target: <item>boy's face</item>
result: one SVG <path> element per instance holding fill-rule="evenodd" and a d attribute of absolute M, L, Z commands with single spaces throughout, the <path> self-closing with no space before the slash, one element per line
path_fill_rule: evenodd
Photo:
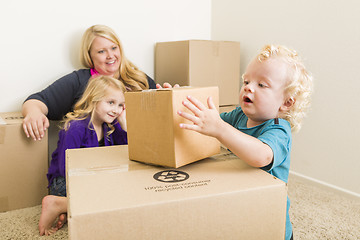
<path fill-rule="evenodd" d="M 244 75 L 243 76 L 243 85 L 240 91 L 240 106 L 249 119 L 248 123 L 248 127 L 252 127 L 274 118 L 279 117 L 279 113 L 285 109 L 286 103 L 285 92 L 287 73 L 287 68 L 288 66 L 281 58 L 275 57 L 260 62 L 257 58 L 253 59 L 248 66 Z"/>

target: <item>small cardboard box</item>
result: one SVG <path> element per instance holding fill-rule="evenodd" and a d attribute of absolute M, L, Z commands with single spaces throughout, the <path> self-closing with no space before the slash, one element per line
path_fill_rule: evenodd
<path fill-rule="evenodd" d="M 23 117 L 20 112 L 10 112 L 8 113 L 0 113 L 0 201 L 0 212 L 35 206 L 41 204 L 41 200 L 48 192 L 46 175 L 48 168 L 48 146 L 47 135 L 40 141 L 36 141 L 28 139 L 23 131 L 22 124 Z"/>
<path fill-rule="evenodd" d="M 234 155 L 225 150 L 220 154 L 204 160 L 177 169 L 157 167 L 128 160 L 127 145 L 96 148 L 76 149 L 67 150 L 68 218 L 69 239 L 104 239 L 145 240 L 192 239 L 196 240 L 241 239 L 253 240 L 264 239 L 284 239 L 285 231 L 286 207 L 286 187 L 285 183 L 262 170 L 250 167 Z"/>
<path fill-rule="evenodd" d="M 218 106 L 218 87 L 193 88 L 189 87 L 183 87 L 179 88 L 154 90 L 149 90 L 138 92 L 125 92 L 129 153 L 129 159 L 153 164 L 172 167 L 176 168 L 207 157 L 219 153 L 220 149 L 220 143 L 215 138 L 209 137 L 193 131 L 181 129 L 179 123 L 191 123 L 177 114 L 178 110 L 190 112 L 182 103 L 188 95 L 195 97 L 207 106 L 207 98 L 211 95 L 216 106 Z"/>
<path fill-rule="evenodd" d="M 155 82 L 162 84 L 167 81 L 173 85 L 177 83 L 181 86 L 189 86 L 198 87 L 215 86 L 219 87 L 219 106 L 237 104 L 239 103 L 238 96 L 240 88 L 240 42 L 222 41 L 196 40 L 188 40 L 186 41 L 162 42 L 157 43 L 155 49 Z"/>

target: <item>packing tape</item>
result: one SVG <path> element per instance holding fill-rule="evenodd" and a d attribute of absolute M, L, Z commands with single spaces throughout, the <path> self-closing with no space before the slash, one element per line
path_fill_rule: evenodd
<path fill-rule="evenodd" d="M 164 90 L 162 89 L 146 89 L 141 91 L 142 92 L 154 92 L 160 90 Z"/>
<path fill-rule="evenodd" d="M 147 111 L 151 111 L 154 110 L 155 106 L 155 97 L 156 91 L 150 91 L 143 94 L 141 96 L 141 110 Z"/>
<path fill-rule="evenodd" d="M 0 197 L 0 212 L 5 212 L 9 210 L 9 202 L 8 197 Z"/>
<path fill-rule="evenodd" d="M 123 165 L 112 167 L 105 167 L 87 168 L 77 168 L 71 169 L 68 171 L 68 175 L 69 177 L 74 176 L 79 176 L 94 175 L 102 172 L 113 173 L 127 172 L 129 171 L 129 167 L 127 163 Z"/>

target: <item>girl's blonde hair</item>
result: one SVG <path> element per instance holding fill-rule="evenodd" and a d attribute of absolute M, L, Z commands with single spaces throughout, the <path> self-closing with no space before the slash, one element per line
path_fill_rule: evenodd
<path fill-rule="evenodd" d="M 85 67 L 90 68 L 95 68 L 92 60 L 90 54 L 91 47 L 93 42 L 96 37 L 103 37 L 111 41 L 119 46 L 121 62 L 118 73 L 114 77 L 122 81 L 128 87 L 132 90 L 139 90 L 148 89 L 149 87 L 147 76 L 141 71 L 131 62 L 126 58 L 120 41 L 115 32 L 111 28 L 104 25 L 93 25 L 85 31 L 82 38 L 81 51 L 80 56 L 81 62 Z"/>
<path fill-rule="evenodd" d="M 96 109 L 97 103 L 105 98 L 108 92 L 106 91 L 111 88 L 125 92 L 125 88 L 124 84 L 120 81 L 114 78 L 107 76 L 100 75 L 100 76 L 90 79 L 86 88 L 82 96 L 79 100 L 74 106 L 74 110 L 66 114 L 63 121 L 65 131 L 69 129 L 71 121 L 82 120 L 88 118 L 90 115 L 89 128 L 93 121 L 93 114 Z M 108 124 L 110 131 L 105 135 L 108 136 L 114 131 L 114 127 L 110 124 Z"/>
<path fill-rule="evenodd" d="M 303 119 L 306 115 L 306 112 L 310 106 L 310 99 L 313 89 L 313 78 L 310 73 L 306 70 L 304 65 L 302 61 L 298 55 L 296 51 L 290 49 L 284 46 L 265 45 L 258 56 L 259 61 L 264 61 L 270 58 L 275 57 L 282 57 L 289 66 L 287 85 L 285 89 L 285 93 L 288 98 L 292 98 L 295 102 L 289 111 L 285 112 L 283 118 L 290 122 L 292 131 L 295 132 L 299 131 L 301 127 L 301 123 Z"/>

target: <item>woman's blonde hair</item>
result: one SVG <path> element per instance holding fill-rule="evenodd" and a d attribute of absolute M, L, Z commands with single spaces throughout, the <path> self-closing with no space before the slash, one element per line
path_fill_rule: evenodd
<path fill-rule="evenodd" d="M 120 81 L 114 78 L 107 76 L 100 75 L 100 76 L 90 79 L 86 88 L 82 96 L 79 100 L 74 106 L 74 110 L 66 114 L 63 121 L 65 131 L 69 129 L 71 121 L 78 120 L 82 120 L 88 118 L 90 115 L 89 128 L 92 129 L 90 127 L 93 121 L 93 113 L 95 112 L 96 108 L 98 102 L 104 99 L 109 91 L 106 91 L 110 88 L 122 91 L 124 94 L 125 88 L 124 84 Z M 110 124 L 108 124 L 110 131 L 105 135 L 108 136 L 114 131 L 114 127 Z"/>
<path fill-rule="evenodd" d="M 147 76 L 141 71 L 131 62 L 126 58 L 120 41 L 115 32 L 111 28 L 104 25 L 93 25 L 84 32 L 82 39 L 80 58 L 83 65 L 88 68 L 95 68 L 92 60 L 90 54 L 91 47 L 93 42 L 96 37 L 103 37 L 111 41 L 119 46 L 120 54 L 121 61 L 118 73 L 114 77 L 118 79 L 123 81 L 124 84 L 132 90 L 139 90 L 148 89 L 149 87 Z"/>
<path fill-rule="evenodd" d="M 306 112 L 310 106 L 310 100 L 313 89 L 313 78 L 310 73 L 306 70 L 304 65 L 302 61 L 298 55 L 296 51 L 290 49 L 284 46 L 265 45 L 257 57 L 260 61 L 264 61 L 270 58 L 275 57 L 279 57 L 283 59 L 289 66 L 287 85 L 285 89 L 285 93 L 287 97 L 293 99 L 294 103 L 292 107 L 287 112 L 283 113 L 283 118 L 290 122 L 291 128 L 293 132 L 299 131 L 301 127 L 301 123 L 303 119 L 306 115 Z"/>

